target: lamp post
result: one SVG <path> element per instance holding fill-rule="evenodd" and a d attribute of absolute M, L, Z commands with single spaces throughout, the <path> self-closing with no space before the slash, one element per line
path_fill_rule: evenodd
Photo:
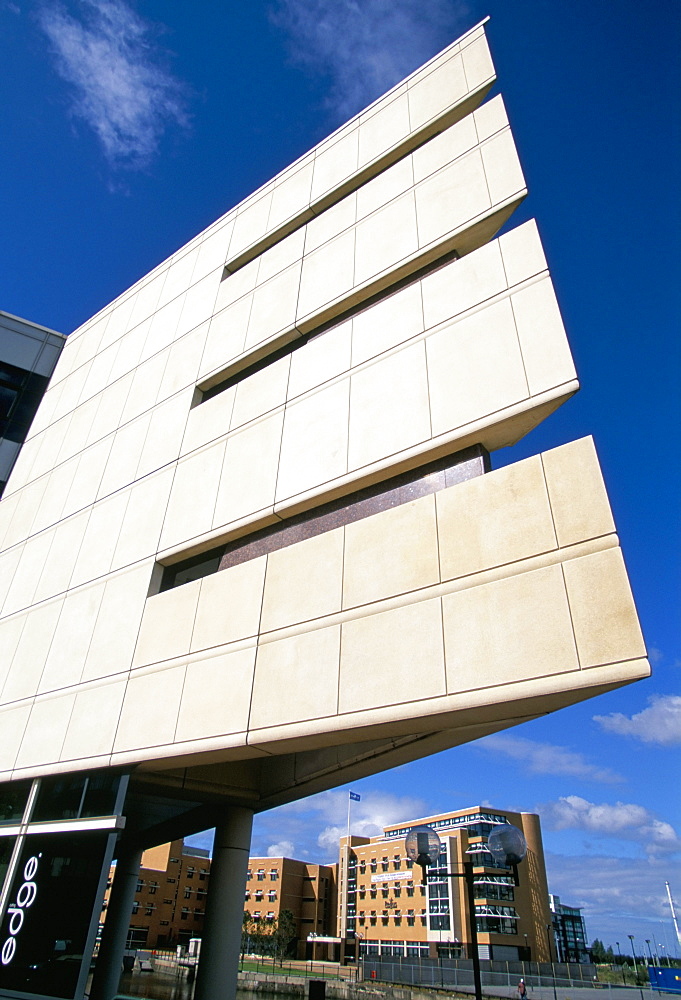
<path fill-rule="evenodd" d="M 632 952 L 634 965 L 634 969 L 635 983 L 638 979 L 638 973 L 637 968 L 636 957 L 634 947 L 634 935 L 629 934 L 628 937 L 631 943 Z"/>
<path fill-rule="evenodd" d="M 623 980 L 623 984 L 626 984 L 626 979 L 625 970 L 626 962 L 622 961 L 619 961 L 621 968 Z M 622 958 L 620 951 L 620 943 L 616 942 L 617 947 L 618 951 L 618 960 Z"/>
<path fill-rule="evenodd" d="M 503 866 L 513 868 L 517 884 L 517 866 L 525 857 L 527 846 L 522 832 L 509 824 L 502 824 L 490 833 L 487 845 L 488 849 L 495 861 Z M 425 826 L 411 828 L 405 839 L 405 847 L 408 857 L 423 868 L 423 881 L 427 883 L 428 869 L 439 861 L 441 844 L 440 837 L 433 828 Z M 476 1000 L 482 1000 L 482 991 L 475 904 L 474 868 L 472 861 L 463 861 L 463 872 L 450 871 L 440 872 L 451 878 L 463 878 L 466 884 L 469 915 L 471 953 Z"/>
<path fill-rule="evenodd" d="M 552 966 L 552 976 L 554 1000 L 557 1000 L 557 994 L 555 972 L 555 967 L 552 955 L 551 944 L 551 937 L 552 925 L 547 923 L 546 927 L 547 937 L 547 941 L 549 960 Z"/>
<path fill-rule="evenodd" d="M 653 958 L 651 947 L 651 943 L 650 939 L 645 939 L 645 942 L 648 947 L 648 950 L 650 958 L 650 965 L 654 965 Z"/>

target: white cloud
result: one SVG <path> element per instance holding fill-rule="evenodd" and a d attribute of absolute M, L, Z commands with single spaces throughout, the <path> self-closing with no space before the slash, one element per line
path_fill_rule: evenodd
<path fill-rule="evenodd" d="M 338 860 L 339 838 L 347 833 L 348 790 L 331 790 L 268 811 L 255 817 L 252 854 L 262 856 L 274 842 L 279 845 L 287 841 L 292 847 L 292 851 L 282 852 L 299 858 L 312 858 L 323 863 L 330 863 Z M 351 817 L 351 834 L 369 837 L 379 834 L 386 825 L 425 815 L 428 810 L 422 800 L 409 796 L 399 796 L 376 790 L 361 793 L 361 802 L 352 802 Z"/>
<path fill-rule="evenodd" d="M 331 78 L 332 87 L 328 100 L 328 105 L 344 117 L 353 115 L 462 33 L 471 23 L 470 6 L 462 0 L 394 0 L 277 0 L 271 19 L 290 34 L 292 55 L 296 61 Z"/>
<path fill-rule="evenodd" d="M 619 775 L 608 768 L 601 767 L 592 763 L 582 754 L 564 747 L 535 741 L 522 737 L 503 734 L 497 734 L 480 741 L 477 745 L 480 749 L 505 756 L 524 763 L 530 773 L 539 774 L 566 775 L 603 783 L 617 783 L 625 780 Z"/>
<path fill-rule="evenodd" d="M 596 804 L 574 794 L 537 807 L 545 824 L 552 830 L 578 829 L 600 836 L 633 841 L 641 845 L 647 853 L 651 855 L 681 851 L 681 842 L 674 828 L 667 822 L 659 819 L 642 806 L 631 803 L 618 802 L 613 805 L 606 803 Z"/>
<path fill-rule="evenodd" d="M 648 707 L 630 717 L 620 713 L 613 713 L 605 716 L 597 715 L 592 718 L 606 731 L 634 738 L 643 742 L 667 746 L 681 744 L 681 696 L 668 695 L 666 696 L 653 696 L 648 699 L 650 703 Z"/>
<path fill-rule="evenodd" d="M 673 944 L 673 932 L 665 888 L 665 880 L 670 879 L 681 885 L 681 868 L 668 859 L 652 858 L 636 861 L 631 859 L 600 855 L 586 855 L 568 856 L 546 852 L 546 862 L 550 892 L 558 894 L 564 903 L 583 908 L 589 942 L 597 937 L 614 947 L 618 939 L 623 952 L 627 933 L 635 933 L 639 950 L 647 937 L 659 953 L 658 942 Z"/>
<path fill-rule="evenodd" d="M 294 851 L 294 844 L 289 840 L 282 840 L 267 847 L 267 857 L 293 857 Z"/>
<path fill-rule="evenodd" d="M 51 42 L 57 73 L 72 86 L 72 113 L 86 123 L 97 136 L 109 164 L 136 169 L 145 167 L 157 152 L 161 136 L 169 125 L 187 126 L 186 89 L 162 64 L 162 52 L 154 46 L 152 25 L 141 18 L 122 0 L 78 0 L 78 17 L 59 4 L 51 2 L 42 7 L 37 15 L 38 23 Z"/>

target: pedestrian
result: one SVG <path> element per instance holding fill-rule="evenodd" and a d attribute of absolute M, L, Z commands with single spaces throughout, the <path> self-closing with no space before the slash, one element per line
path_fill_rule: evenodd
<path fill-rule="evenodd" d="M 527 995 L 527 991 L 526 986 L 523 979 L 521 979 L 518 985 L 517 991 L 519 1000 L 525 1000 Z"/>

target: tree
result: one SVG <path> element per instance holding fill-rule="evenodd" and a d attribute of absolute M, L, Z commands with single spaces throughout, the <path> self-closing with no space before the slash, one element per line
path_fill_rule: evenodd
<path fill-rule="evenodd" d="M 296 937 L 296 922 L 293 914 L 288 908 L 280 911 L 279 917 L 274 926 L 272 932 L 274 954 L 279 963 L 286 954 L 290 946 Z"/>
<path fill-rule="evenodd" d="M 604 964 L 607 960 L 607 955 L 605 947 L 602 941 L 596 938 L 592 943 L 591 948 L 594 962 L 598 964 Z"/>
<path fill-rule="evenodd" d="M 251 915 L 248 911 L 244 911 L 242 923 L 241 944 L 241 954 L 242 962 L 244 956 L 250 949 L 251 928 L 252 920 Z"/>

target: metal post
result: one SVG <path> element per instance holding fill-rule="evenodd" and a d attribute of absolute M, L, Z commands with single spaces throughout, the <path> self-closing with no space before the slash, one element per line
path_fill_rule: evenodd
<path fill-rule="evenodd" d="M 546 925 L 549 959 L 552 969 L 552 977 L 554 1000 L 557 1000 L 556 980 L 555 971 L 555 966 L 552 955 L 550 934 L 552 929 L 552 924 Z"/>
<path fill-rule="evenodd" d="M 464 861 L 464 875 L 467 888 L 470 928 L 470 935 L 473 966 L 475 993 L 476 1000 L 482 1000 L 482 990 L 478 943 L 476 914 L 475 911 L 475 896 L 473 863 L 469 861 Z"/>
<path fill-rule="evenodd" d="M 117 995 L 121 973 L 123 956 L 126 946 L 132 909 L 138 880 L 142 854 L 141 849 L 119 856 L 110 895 L 90 994 L 91 1000 L 110 1000 Z"/>
<path fill-rule="evenodd" d="M 252 810 L 241 807 L 230 807 L 224 820 L 216 828 L 209 888 L 207 896 L 201 952 L 197 972 L 195 1000 L 214 1000 L 219 997 L 229 1000 L 235 1000 L 236 995 L 243 910 L 244 891 L 249 856 L 253 814 Z"/>
<path fill-rule="evenodd" d="M 638 972 L 635 953 L 634 946 L 634 935 L 628 935 L 629 940 L 630 939 L 634 964 L 634 975 L 635 983 L 639 982 L 638 981 Z"/>

